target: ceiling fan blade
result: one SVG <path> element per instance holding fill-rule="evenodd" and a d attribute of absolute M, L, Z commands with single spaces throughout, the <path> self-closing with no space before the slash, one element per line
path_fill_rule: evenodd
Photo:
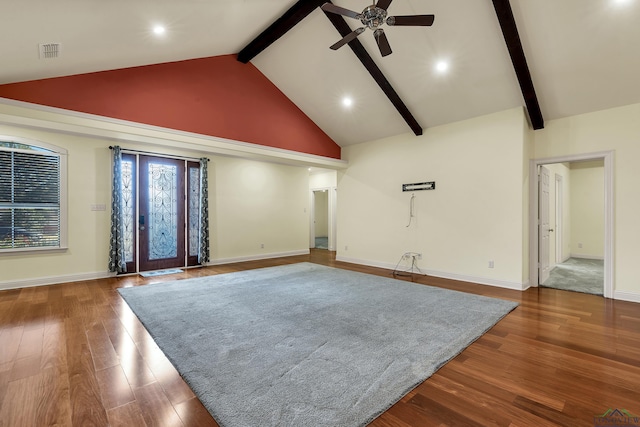
<path fill-rule="evenodd" d="M 382 56 L 383 57 L 390 55 L 392 52 L 392 50 L 383 29 L 379 28 L 374 32 L 374 36 L 377 43 Z"/>
<path fill-rule="evenodd" d="M 328 12 L 349 17 L 356 19 L 360 19 L 361 14 L 354 11 L 337 6 L 331 3 L 326 3 L 321 6 L 321 10 Z"/>
<path fill-rule="evenodd" d="M 379 0 L 376 5 L 376 7 L 381 8 L 379 9 L 387 10 L 390 5 L 392 1 L 393 0 Z"/>
<path fill-rule="evenodd" d="M 434 23 L 435 15 L 413 15 L 409 16 L 389 16 L 386 21 L 387 25 L 392 26 L 430 26 Z"/>
<path fill-rule="evenodd" d="M 353 40 L 365 31 L 365 27 L 362 27 L 355 30 L 348 34 L 342 39 L 331 46 L 330 45 L 330 49 L 335 50 L 336 50 Z"/>

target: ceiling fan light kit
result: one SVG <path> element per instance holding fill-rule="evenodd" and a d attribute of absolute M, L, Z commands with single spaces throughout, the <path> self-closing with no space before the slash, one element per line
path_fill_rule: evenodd
<path fill-rule="evenodd" d="M 377 44 L 383 57 L 390 55 L 392 51 L 387 38 L 382 27 L 385 23 L 389 26 L 431 26 L 434 21 L 434 15 L 387 16 L 387 9 L 393 0 L 378 0 L 378 2 L 368 6 L 360 13 L 334 5 L 333 3 L 324 3 L 321 8 L 326 12 L 332 13 L 360 20 L 364 26 L 360 27 L 348 34 L 329 48 L 336 50 L 358 37 L 361 34 L 368 28 L 372 30 Z"/>

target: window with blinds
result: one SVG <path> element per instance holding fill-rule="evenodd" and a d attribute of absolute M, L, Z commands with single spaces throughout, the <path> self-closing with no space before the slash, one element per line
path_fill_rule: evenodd
<path fill-rule="evenodd" d="M 15 142 L 0 141 L 0 250 L 36 248 L 56 248 L 61 246 L 61 159 L 59 153 L 41 147 Z"/>

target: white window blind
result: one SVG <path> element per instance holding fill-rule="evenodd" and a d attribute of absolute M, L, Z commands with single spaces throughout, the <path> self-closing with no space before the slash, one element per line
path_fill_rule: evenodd
<path fill-rule="evenodd" d="M 0 250 L 27 248 L 40 248 L 61 247 L 61 164 L 59 154 L 39 147 L 0 141 Z"/>

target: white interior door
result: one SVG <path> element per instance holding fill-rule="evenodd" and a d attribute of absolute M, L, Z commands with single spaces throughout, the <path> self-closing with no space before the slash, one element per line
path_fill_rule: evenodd
<path fill-rule="evenodd" d="M 543 283 L 549 278 L 550 266 L 549 258 L 550 252 L 550 229 L 549 220 L 550 214 L 549 210 L 550 200 L 550 170 L 540 165 L 539 186 L 539 238 L 539 284 Z"/>
<path fill-rule="evenodd" d="M 555 179 L 555 184 L 556 208 L 555 215 L 556 215 L 555 224 L 556 259 L 556 265 L 565 261 L 563 247 L 563 233 L 564 227 L 563 223 L 564 207 L 563 209 L 564 201 L 563 178 L 561 175 L 556 174 Z"/>

